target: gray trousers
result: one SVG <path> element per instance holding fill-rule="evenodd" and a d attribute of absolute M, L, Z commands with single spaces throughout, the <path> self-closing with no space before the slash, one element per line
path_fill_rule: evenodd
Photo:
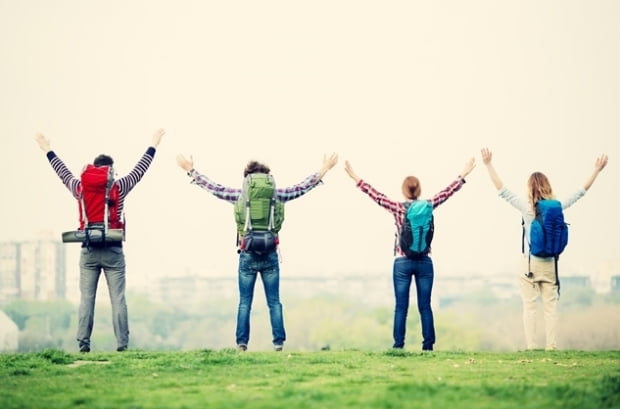
<path fill-rule="evenodd" d="M 128 344 L 129 333 L 128 324 L 128 316 L 125 295 L 126 282 L 125 277 L 125 259 L 122 247 L 106 247 L 104 248 L 82 248 L 80 256 L 80 278 L 79 282 L 80 292 L 80 299 L 77 338 L 80 347 L 90 347 L 90 339 L 93 328 L 95 302 L 99 277 L 103 270 L 106 279 L 111 303 L 113 328 L 118 348 L 126 348 Z"/>

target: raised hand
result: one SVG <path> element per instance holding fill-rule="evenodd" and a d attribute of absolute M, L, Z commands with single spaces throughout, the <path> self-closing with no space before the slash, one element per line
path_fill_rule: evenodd
<path fill-rule="evenodd" d="M 157 147 L 160 143 L 162 138 L 165 133 L 165 129 L 161 128 L 154 132 L 154 133 L 152 137 L 152 147 Z"/>
<path fill-rule="evenodd" d="M 484 164 L 487 165 L 492 162 L 492 153 L 488 148 L 485 148 L 481 149 L 481 156 Z"/>
<path fill-rule="evenodd" d="M 42 133 L 38 133 L 35 138 L 36 141 L 41 149 L 42 150 L 47 153 L 51 150 L 51 145 L 49 141 Z"/>
<path fill-rule="evenodd" d="M 602 155 L 596 159 L 595 165 L 595 169 L 599 172 L 603 170 L 606 166 L 608 162 L 608 156 L 604 154 Z"/>
<path fill-rule="evenodd" d="M 348 175 L 357 183 L 358 183 L 360 179 L 355 172 L 352 167 L 349 161 L 345 161 L 345 166 L 344 168 Z"/>
<path fill-rule="evenodd" d="M 465 178 L 475 167 L 476 166 L 474 156 L 467 161 L 463 170 L 460 175 L 461 175 L 462 178 Z"/>
<path fill-rule="evenodd" d="M 176 158 L 176 161 L 178 165 L 179 166 L 187 172 L 188 172 L 193 169 L 193 156 L 192 158 L 191 154 L 189 159 L 185 158 L 182 154 L 178 154 Z"/>
<path fill-rule="evenodd" d="M 319 172 L 319 175 L 318 180 L 319 180 L 330 170 L 337 164 L 338 160 L 338 156 L 336 153 L 332 153 L 330 156 L 324 155 L 323 160 L 323 164 Z"/>

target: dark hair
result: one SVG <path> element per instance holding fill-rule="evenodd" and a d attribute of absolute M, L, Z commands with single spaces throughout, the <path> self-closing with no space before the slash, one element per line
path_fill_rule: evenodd
<path fill-rule="evenodd" d="M 250 174 L 257 173 L 264 173 L 268 174 L 270 173 L 270 169 L 268 166 L 257 161 L 249 161 L 244 170 L 244 177 L 245 177 Z"/>
<path fill-rule="evenodd" d="M 113 161 L 112 157 L 104 154 L 101 154 L 95 158 L 93 162 L 94 166 L 109 166 L 113 165 Z"/>

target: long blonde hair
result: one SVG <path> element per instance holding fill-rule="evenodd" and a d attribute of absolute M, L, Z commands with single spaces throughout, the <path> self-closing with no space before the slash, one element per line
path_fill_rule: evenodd
<path fill-rule="evenodd" d="M 533 211 L 535 211 L 535 206 L 536 202 L 542 199 L 553 199 L 554 195 L 550 183 L 548 179 L 543 173 L 539 172 L 535 172 L 530 175 L 528 182 L 528 199 Z"/>

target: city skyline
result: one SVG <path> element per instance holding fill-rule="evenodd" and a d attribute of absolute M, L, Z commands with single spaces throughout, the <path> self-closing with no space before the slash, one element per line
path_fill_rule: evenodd
<path fill-rule="evenodd" d="M 0 242 L 0 305 L 16 300 L 33 301 L 67 300 L 77 305 L 79 298 L 77 270 L 67 266 L 64 243 L 51 239 L 20 242 Z M 328 276 L 324 275 L 282 275 L 281 280 L 283 293 L 290 299 L 307 299 L 326 296 L 355 299 L 362 294 L 367 305 L 389 305 L 393 304 L 391 276 L 382 274 L 368 274 L 358 271 L 350 271 L 345 274 Z M 208 300 L 219 299 L 237 300 L 236 276 L 230 274 L 186 271 L 168 276 L 152 277 L 147 286 L 128 280 L 127 289 L 133 296 L 138 295 L 163 304 L 181 306 L 189 304 L 196 305 Z M 509 298 L 518 295 L 517 279 L 509 272 L 490 276 L 472 272 L 467 275 L 437 275 L 434 284 L 434 303 L 436 307 L 457 300 L 463 301 L 476 292 L 482 297 Z M 596 293 L 606 294 L 620 289 L 620 259 L 607 266 L 603 266 L 590 275 L 573 275 L 561 274 L 562 288 L 579 287 L 592 288 Z M 98 290 L 98 303 L 107 303 L 107 286 L 102 273 Z"/>

